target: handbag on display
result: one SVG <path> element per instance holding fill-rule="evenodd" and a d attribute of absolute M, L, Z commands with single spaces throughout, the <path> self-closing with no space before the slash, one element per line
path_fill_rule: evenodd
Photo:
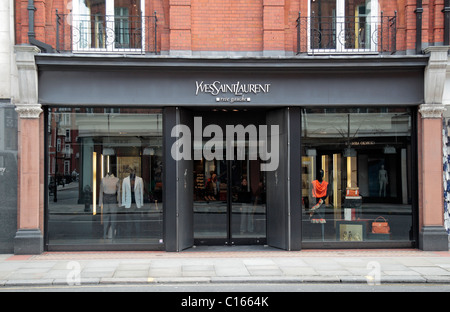
<path fill-rule="evenodd" d="M 380 216 L 381 217 L 377 217 L 372 223 L 372 233 L 379 234 L 389 234 L 390 232 L 390 227 L 388 223 L 384 217 Z M 385 221 L 378 221 L 378 219 L 382 219 Z"/>
<path fill-rule="evenodd" d="M 359 195 L 359 188 L 347 188 L 346 191 L 346 196 L 349 197 L 358 197 Z"/>

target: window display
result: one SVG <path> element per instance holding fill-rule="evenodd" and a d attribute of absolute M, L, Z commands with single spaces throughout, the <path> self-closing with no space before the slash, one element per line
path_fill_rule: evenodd
<path fill-rule="evenodd" d="M 303 241 L 337 241 L 344 242 L 367 241 L 407 241 L 412 239 L 412 151 L 411 140 L 412 114 L 409 108 L 325 108 L 321 109 L 303 109 L 302 114 L 302 197 L 303 222 L 302 227 Z"/>
<path fill-rule="evenodd" d="M 53 108 L 48 111 L 47 155 L 48 159 L 48 208 L 47 213 L 49 249 L 67 245 L 101 245 L 105 244 L 122 246 L 131 244 L 162 245 L 162 239 L 162 111 L 154 109 L 118 109 L 114 110 L 99 108 Z M 58 149 L 58 142 L 64 143 L 65 149 Z"/>

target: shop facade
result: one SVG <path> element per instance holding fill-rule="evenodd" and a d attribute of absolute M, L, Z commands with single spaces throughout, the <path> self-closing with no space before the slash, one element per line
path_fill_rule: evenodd
<path fill-rule="evenodd" d="M 421 115 L 418 104 L 423 100 L 424 72 L 430 57 L 402 57 L 341 59 L 333 61 L 317 58 L 315 63 L 292 60 L 250 59 L 236 61 L 175 58 L 158 59 L 134 57 L 111 59 L 35 54 L 36 71 L 39 75 L 40 131 L 44 183 L 42 224 L 44 230 L 39 235 L 42 250 L 156 250 L 179 251 L 197 245 L 265 244 L 287 250 L 299 250 L 303 248 L 361 248 L 418 247 L 420 238 L 418 184 L 418 131 Z M 323 195 L 313 192 L 313 181 L 322 179 L 328 185 Z M 388 222 L 390 229 L 385 233 L 373 233 L 376 221 Z M 377 62 L 377 70 L 366 71 Z M 320 196 L 324 203 L 315 207 Z"/>
<path fill-rule="evenodd" d="M 261 25 L 239 25 L 249 31 L 235 36 L 262 40 L 254 47 L 248 43 L 242 50 L 216 38 L 193 19 L 189 25 L 176 14 L 189 12 L 193 16 L 203 16 L 198 1 L 171 2 L 157 14 L 149 14 L 158 5 L 151 1 L 139 2 L 141 15 L 131 14 L 122 2 L 106 0 L 93 7 L 80 0 L 69 15 L 56 11 L 56 42 L 54 46 L 31 40 L 35 45 L 15 45 L 20 97 L 14 102 L 18 116 L 19 142 L 17 231 L 14 240 L 14 253 L 19 254 L 40 253 L 44 251 L 129 250 L 181 251 L 197 245 L 267 245 L 285 250 L 298 250 L 310 248 L 420 248 L 426 250 L 448 250 L 448 237 L 444 224 L 444 208 L 442 186 L 442 103 L 448 47 L 439 45 L 414 54 L 410 45 L 401 39 L 403 28 L 396 29 L 397 13 L 387 4 L 385 9 L 393 14 L 380 14 L 377 1 L 299 1 L 296 9 L 274 2 L 252 3 L 259 9 Z M 282 28 L 270 18 L 283 16 L 289 28 Z M 101 14 L 93 9 L 103 9 L 112 20 L 97 20 Z M 83 12 L 92 13 L 90 19 L 75 19 Z M 345 34 L 345 41 L 337 40 L 337 30 Z M 351 22 L 337 19 L 339 15 L 351 17 Z M 140 26 L 146 24 L 145 40 Z M 111 32 L 102 32 L 102 25 Z"/>

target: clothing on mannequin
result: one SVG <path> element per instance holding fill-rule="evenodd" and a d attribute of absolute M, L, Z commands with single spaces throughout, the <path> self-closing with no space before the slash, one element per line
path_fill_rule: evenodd
<path fill-rule="evenodd" d="M 103 203 L 104 194 L 107 195 L 115 195 L 116 197 L 116 203 L 119 203 L 119 189 L 120 187 L 119 178 L 115 177 L 113 173 L 107 173 L 107 175 L 106 176 L 102 178 L 100 185 L 99 200 L 100 207 Z"/>
<path fill-rule="evenodd" d="M 104 239 L 106 239 L 108 234 L 109 229 L 111 229 L 113 239 L 116 233 L 116 221 L 118 209 L 120 203 L 119 190 L 120 186 L 119 179 L 112 174 L 113 173 L 108 173 L 101 181 L 100 185 L 99 200 L 99 205 L 101 208 L 103 221 L 103 225 L 104 229 L 103 234 Z"/>
<path fill-rule="evenodd" d="M 144 194 L 143 179 L 136 175 L 134 170 L 132 170 L 129 176 L 125 178 L 122 183 L 122 203 L 127 213 L 125 214 L 126 220 L 127 233 L 129 237 L 135 239 L 139 236 L 141 231 L 140 226 L 141 224 L 142 212 L 136 211 L 143 206 L 143 192 Z M 134 229 L 134 235 L 132 234 Z"/>
<path fill-rule="evenodd" d="M 318 178 L 316 180 L 312 181 L 312 197 L 315 198 L 315 205 L 311 208 L 310 215 L 311 216 L 313 216 L 316 210 L 320 208 L 329 194 L 328 182 L 323 180 L 324 175 L 324 171 L 320 169 Z"/>
<path fill-rule="evenodd" d="M 143 205 L 143 195 L 144 191 L 143 184 L 143 178 L 136 176 L 134 170 L 128 177 L 124 178 L 122 185 L 122 205 L 126 208 L 130 208 L 132 203 L 135 204 L 137 208 L 141 208 Z"/>
<path fill-rule="evenodd" d="M 207 181 L 205 188 L 206 188 L 206 193 L 205 200 L 208 201 L 215 201 L 217 198 L 217 186 L 218 182 L 217 175 L 213 170 L 210 174 L 211 174 L 211 176 Z"/>

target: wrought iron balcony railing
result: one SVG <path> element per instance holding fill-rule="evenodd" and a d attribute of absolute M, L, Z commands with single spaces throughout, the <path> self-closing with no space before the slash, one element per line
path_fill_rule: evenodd
<path fill-rule="evenodd" d="M 114 16 L 93 14 L 89 15 L 60 14 L 56 11 L 56 48 L 57 52 L 89 53 L 89 52 L 110 53 L 157 53 L 157 20 L 156 13 L 152 16 Z"/>
<path fill-rule="evenodd" d="M 365 16 L 343 17 L 331 16 L 333 17 L 316 16 L 302 17 L 300 13 L 297 22 L 297 54 L 374 54 L 387 53 L 392 54 L 396 52 L 396 16 Z"/>

